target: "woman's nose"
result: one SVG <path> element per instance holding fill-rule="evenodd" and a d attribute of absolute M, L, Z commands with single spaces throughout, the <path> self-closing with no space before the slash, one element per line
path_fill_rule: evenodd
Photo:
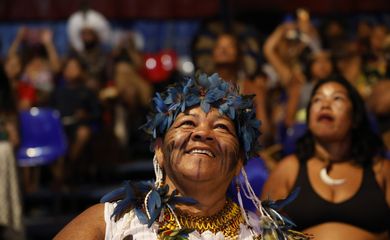
<path fill-rule="evenodd" d="M 331 105 L 331 101 L 327 99 L 325 99 L 321 101 L 321 108 L 329 108 Z"/>
<path fill-rule="evenodd" d="M 214 140 L 214 136 L 212 132 L 208 127 L 200 126 L 199 125 L 194 131 L 191 137 L 192 137 L 192 140 L 197 141 L 212 141 Z"/>

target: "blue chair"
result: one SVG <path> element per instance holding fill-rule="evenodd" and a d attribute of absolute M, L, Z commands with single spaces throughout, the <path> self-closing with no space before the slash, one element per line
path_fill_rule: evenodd
<path fill-rule="evenodd" d="M 264 162 L 260 157 L 255 157 L 250 159 L 249 159 L 247 163 L 244 167 L 247 174 L 248 179 L 255 193 L 259 197 L 262 192 L 263 186 L 267 179 L 269 174 Z M 238 203 L 236 184 L 234 179 L 229 187 L 228 192 L 228 196 L 234 201 Z M 256 212 L 256 208 L 253 204 L 251 200 L 245 197 L 241 190 L 242 201 L 243 199 L 243 204 L 245 209 L 251 211 Z M 243 182 L 244 178 L 241 173 L 238 180 Z"/>
<path fill-rule="evenodd" d="M 291 154 L 295 152 L 296 148 L 296 141 L 306 132 L 307 128 L 307 127 L 306 123 L 296 123 L 292 126 L 290 128 L 286 128 L 284 124 L 280 123 L 278 127 L 278 131 L 277 142 L 281 144 L 282 146 L 282 150 L 283 156 L 286 156 Z"/>
<path fill-rule="evenodd" d="M 67 147 L 67 143 L 66 138 L 61 121 L 59 112 L 49 108 L 35 108 L 35 107 L 28 110 L 20 112 L 19 117 L 20 125 L 21 143 L 16 155 L 17 157 L 18 165 L 24 167 L 31 166 L 46 165 L 51 163 L 66 153 Z"/>

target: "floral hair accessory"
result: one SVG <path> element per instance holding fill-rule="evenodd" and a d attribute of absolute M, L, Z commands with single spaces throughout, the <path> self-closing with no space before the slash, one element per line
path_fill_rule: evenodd
<path fill-rule="evenodd" d="M 252 99 L 255 95 L 240 95 L 238 87 L 222 79 L 216 73 L 210 76 L 203 74 L 199 74 L 193 78 L 189 77 L 184 78 L 182 82 L 178 82 L 168 87 L 167 90 L 161 93 L 157 93 L 153 100 L 154 105 L 152 111 L 148 117 L 147 123 L 141 127 L 155 139 L 163 136 L 171 126 L 178 114 L 191 107 L 199 105 L 204 112 L 208 113 L 212 107 L 216 108 L 222 114 L 226 115 L 234 122 L 239 140 L 245 153 L 246 160 L 255 155 L 259 148 L 258 138 L 260 135 L 259 127 L 261 122 L 257 120 Z"/>

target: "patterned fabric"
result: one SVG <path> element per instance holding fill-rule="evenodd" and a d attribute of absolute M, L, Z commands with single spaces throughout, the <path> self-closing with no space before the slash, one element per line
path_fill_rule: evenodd
<path fill-rule="evenodd" d="M 158 224 L 153 224 L 149 229 L 146 224 L 142 224 L 138 219 L 133 211 L 128 212 L 116 221 L 111 216 L 117 203 L 105 203 L 104 213 L 104 217 L 106 224 L 105 240 L 121 240 L 127 238 L 137 240 L 152 240 L 157 239 Z M 201 234 L 197 232 L 189 233 L 189 240 L 226 240 L 222 233 L 214 234 L 208 231 Z M 252 240 L 253 237 L 248 227 L 242 224 L 240 232 L 238 239 L 247 240 Z M 259 221 L 258 217 L 253 213 L 249 213 L 248 215 L 251 223 L 254 223 Z M 253 229 L 258 235 L 259 233 L 259 229 Z M 254 226 L 257 224 L 252 224 Z"/>
<path fill-rule="evenodd" d="M 22 211 L 20 201 L 19 189 L 16 164 L 11 145 L 6 141 L 0 141 L 0 203 L 0 224 L 10 228 L 16 231 L 22 231 L 22 226 L 21 219 Z"/>

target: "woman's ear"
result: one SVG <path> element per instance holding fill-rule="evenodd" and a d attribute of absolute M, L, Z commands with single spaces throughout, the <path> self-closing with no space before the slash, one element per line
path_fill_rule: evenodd
<path fill-rule="evenodd" d="M 157 138 L 155 144 L 155 149 L 154 147 L 156 157 L 159 165 L 162 169 L 163 167 L 164 161 L 164 157 L 162 140 L 161 138 Z"/>

